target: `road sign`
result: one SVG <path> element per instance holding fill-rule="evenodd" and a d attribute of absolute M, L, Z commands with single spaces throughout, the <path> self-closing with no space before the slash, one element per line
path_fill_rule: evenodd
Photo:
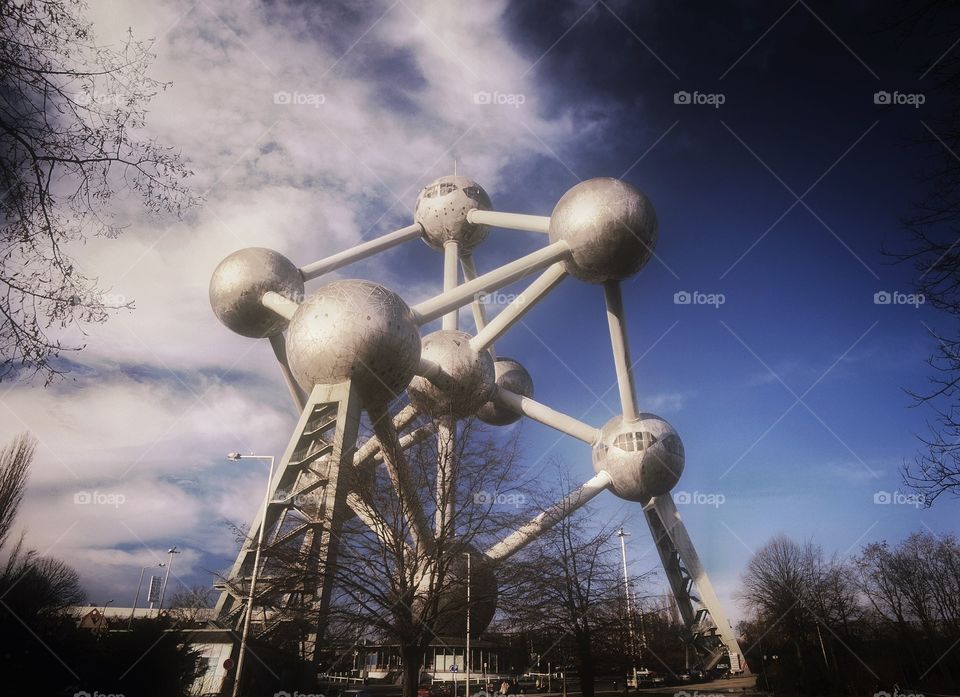
<path fill-rule="evenodd" d="M 458 672 L 459 669 L 457 665 L 456 664 L 449 666 L 449 671 L 454 673 Z"/>
<path fill-rule="evenodd" d="M 228 671 L 231 670 L 234 666 L 234 662 L 232 658 L 228 658 L 223 661 L 223 668 Z"/>

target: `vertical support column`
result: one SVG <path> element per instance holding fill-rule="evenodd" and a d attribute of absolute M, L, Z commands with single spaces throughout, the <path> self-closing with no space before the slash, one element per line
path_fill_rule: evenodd
<path fill-rule="evenodd" d="M 633 422 L 638 419 L 634 384 L 628 340 L 626 332 L 625 318 L 620 281 L 608 281 L 603 284 L 611 342 L 624 421 Z"/>
<path fill-rule="evenodd" d="M 438 440 L 437 447 L 438 460 L 436 476 L 436 492 L 435 533 L 438 539 L 448 533 L 452 523 L 456 489 L 455 436 L 455 421 L 450 417 L 442 417 L 438 420 L 437 435 Z M 443 292 L 447 293 L 455 289 L 459 284 L 458 269 L 459 261 L 459 243 L 455 240 L 447 240 L 444 244 L 444 273 Z M 459 326 L 459 307 L 443 315 L 442 326 L 444 330 L 457 330 Z"/>
<path fill-rule="evenodd" d="M 437 428 L 437 444 L 438 462 L 436 478 L 436 494 L 435 531 L 438 539 L 447 534 L 452 534 L 450 527 L 453 523 L 455 501 L 456 495 L 456 470 L 455 435 L 456 423 L 453 418 L 445 416 L 438 419 Z"/>
<path fill-rule="evenodd" d="M 459 243 L 455 240 L 447 240 L 444 244 L 443 252 L 444 254 L 444 266 L 443 289 L 445 294 L 458 286 Z M 448 312 L 443 316 L 442 323 L 443 330 L 456 330 L 459 326 L 459 307 Z"/>

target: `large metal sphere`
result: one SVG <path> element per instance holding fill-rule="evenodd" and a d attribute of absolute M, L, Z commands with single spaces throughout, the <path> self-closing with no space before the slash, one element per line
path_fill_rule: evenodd
<path fill-rule="evenodd" d="M 675 429 L 659 416 L 643 412 L 638 421 L 630 423 L 624 421 L 621 416 L 616 416 L 603 426 L 600 440 L 593 450 L 593 467 L 596 472 L 606 471 L 613 481 L 612 488 L 615 494 L 621 498 L 638 502 L 646 502 L 652 497 L 667 493 L 677 484 L 684 467 L 684 450 L 682 442 Z"/>
<path fill-rule="evenodd" d="M 209 297 L 214 313 L 221 322 L 236 333 L 253 338 L 263 338 L 280 334 L 287 327 L 287 320 L 262 305 L 260 301 L 266 292 L 272 291 L 298 302 L 302 298 L 304 290 L 304 280 L 298 268 L 283 255 L 265 248 L 247 248 L 236 251 L 221 261 L 214 271 L 209 286 Z"/>
<path fill-rule="evenodd" d="M 424 412 L 434 417 L 450 416 L 461 418 L 474 414 L 491 396 L 495 382 L 495 371 L 493 359 L 488 351 L 475 351 L 470 345 L 470 334 L 457 330 L 438 330 L 423 338 L 421 355 L 425 363 L 435 364 L 439 369 L 438 373 L 429 377 L 417 376 L 411 380 L 408 391 L 412 403 Z"/>
<path fill-rule="evenodd" d="M 527 370 L 518 362 L 511 358 L 501 356 L 494 361 L 496 387 L 504 388 L 526 397 L 534 397 L 534 387 L 532 379 Z M 521 415 L 505 407 L 498 402 L 494 393 L 493 398 L 481 406 L 477 413 L 477 417 L 482 421 L 490 425 L 503 426 L 511 424 L 520 419 Z"/>
<path fill-rule="evenodd" d="M 657 218 L 653 206 L 644 194 L 631 184 L 612 178 L 596 178 L 581 182 L 569 190 L 556 205 L 551 215 L 549 233 L 550 241 L 566 240 L 571 248 L 571 257 L 566 262 L 566 270 L 578 279 L 593 283 L 624 279 L 639 271 L 651 257 L 657 240 Z"/>
<path fill-rule="evenodd" d="M 406 388 L 419 363 L 421 345 L 418 326 L 409 307 L 397 294 L 378 284 L 362 280 L 340 280 L 326 285 L 305 299 L 290 322 L 287 338 L 288 358 L 292 372 L 302 387 L 309 391 L 316 384 L 327 384 L 352 379 L 365 404 L 382 404 Z"/>
<path fill-rule="evenodd" d="M 450 559 L 438 604 L 438 616 L 432 630 L 441 637 L 463 637 L 466 632 L 467 582 L 467 562 L 464 552 L 471 551 L 470 576 L 471 635 L 475 636 L 483 632 L 491 622 L 496 611 L 498 594 L 498 587 L 494 565 L 486 556 L 479 552 L 472 546 L 455 545 L 455 551 L 450 552 Z M 420 581 L 419 586 L 425 590 L 430 586 L 431 576 L 425 575 Z"/>
<path fill-rule="evenodd" d="M 481 242 L 487 236 L 488 226 L 472 224 L 467 221 L 467 215 L 473 209 L 490 210 L 492 206 L 489 196 L 476 182 L 461 176 L 444 176 L 427 185 L 418 196 L 415 207 L 415 221 L 421 225 L 424 231 L 423 238 L 425 242 L 435 249 L 442 250 L 445 242 L 452 239 L 458 242 L 462 250 L 469 250 Z"/>

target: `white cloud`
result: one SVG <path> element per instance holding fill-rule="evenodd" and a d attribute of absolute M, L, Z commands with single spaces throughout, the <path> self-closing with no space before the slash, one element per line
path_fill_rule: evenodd
<path fill-rule="evenodd" d="M 195 173 L 193 184 L 207 202 L 180 221 L 150 221 L 127 202 L 118 202 L 130 228 L 117 240 L 94 240 L 74 251 L 82 268 L 116 294 L 136 301 L 136 309 L 90 329 L 75 378 L 52 388 L 20 385 L 0 398 L 12 417 L 0 420 L 0 439 L 29 428 L 41 441 L 20 523 L 29 529 L 29 544 L 73 563 L 97 592 L 131 593 L 137 572 L 176 540 L 186 551 L 176 562 L 181 575 L 201 574 L 203 556 L 230 559 L 235 546 L 222 518 L 246 524 L 262 494 L 263 472 L 227 470 L 220 459 L 228 449 L 281 453 L 294 420 L 268 344 L 232 335 L 211 315 L 206 285 L 217 262 L 238 247 L 274 247 L 301 265 L 409 221 L 419 186 L 451 169 L 453 161 L 495 195 L 506 163 L 541 151 L 570 132 L 564 118 L 540 118 L 534 84 L 524 73 L 530 64 L 506 40 L 499 21 L 506 2 L 453 4 L 422 2 L 374 3 L 363 8 L 361 20 L 318 15 L 332 10 L 309 4 L 293 7 L 221 0 L 195 4 L 144 1 L 90 4 L 99 41 L 119 43 L 130 26 L 137 37 L 156 37 L 154 77 L 174 83 L 152 103 L 149 134 L 180 148 Z M 127 498 L 120 506 L 73 504 L 78 491 L 120 493 Z M 522 108 L 474 103 L 477 91 L 523 94 Z M 320 106 L 274 104 L 277 91 L 324 94 Z M 437 280 L 413 277 L 406 288 L 420 299 Z M 374 273 L 389 284 L 397 272 L 374 264 Z M 383 96 L 389 86 L 403 105 Z"/>

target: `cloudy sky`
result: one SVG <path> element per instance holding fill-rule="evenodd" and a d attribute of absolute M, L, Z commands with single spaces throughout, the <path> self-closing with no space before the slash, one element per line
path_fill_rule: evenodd
<path fill-rule="evenodd" d="M 169 545 L 182 549 L 173 569 L 175 585 L 205 583 L 235 558 L 235 542 L 223 520 L 246 523 L 255 511 L 266 472 L 255 464 L 224 462 L 226 451 L 281 453 L 296 418 L 267 344 L 234 335 L 213 318 L 206 295 L 210 273 L 222 257 L 246 245 L 275 248 L 300 265 L 410 223 L 419 187 L 454 167 L 487 188 L 497 209 L 547 215 L 565 190 L 594 175 L 625 178 L 649 194 L 661 220 L 657 258 L 624 286 L 641 407 L 670 419 L 685 441 L 688 467 L 677 489 L 692 501 L 679 507 L 722 599 L 741 617 L 733 592 L 750 554 L 778 531 L 844 555 L 875 539 L 897 540 L 916 530 L 955 531 L 956 503 L 943 500 L 934 510 L 874 502 L 877 492 L 898 492 L 900 464 L 911 457 L 932 413 L 912 405 L 903 389 L 924 387 L 924 359 L 934 347 L 925 329 L 946 322 L 926 305 L 875 304 L 875 293 L 910 293 L 910 268 L 892 263 L 880 249 L 906 243 L 898 222 L 920 191 L 916 178 L 938 154 L 909 144 L 937 129 L 937 103 L 877 103 L 876 92 L 910 96 L 932 88 L 923 67 L 951 47 L 947 41 L 904 39 L 885 29 L 896 17 L 884 3 L 853 3 L 841 10 L 826 2 L 702 3 L 698 8 L 646 2 L 432 2 L 416 0 L 263 4 L 240 0 L 102 2 L 89 7 L 101 43 L 119 42 L 127 29 L 154 42 L 153 77 L 173 83 L 152 105 L 149 132 L 181 150 L 206 201 L 179 221 L 152 221 L 132 212 L 126 234 L 75 250 L 85 270 L 137 306 L 92 329 L 68 379 L 47 388 L 35 383 L 4 386 L 0 437 L 29 429 L 41 442 L 21 520 L 31 545 L 78 567 L 93 602 L 131 603 L 139 568 L 165 560 Z M 598 426 L 619 411 L 600 289 L 570 278 L 497 347 L 524 362 L 534 377 L 539 400 Z M 441 256 L 416 241 L 337 275 L 375 279 L 417 303 L 440 288 Z M 591 475 L 589 448 L 529 423 L 525 472 L 555 482 L 548 461 L 560 459 L 582 480 Z M 598 516 L 631 515 L 629 552 L 636 573 L 654 567 L 656 554 L 638 508 L 604 494 L 594 507 Z M 539 247 L 539 236 L 497 230 L 475 255 L 481 272 Z M 76 504 L 78 492 L 98 493 L 101 504 Z"/>

